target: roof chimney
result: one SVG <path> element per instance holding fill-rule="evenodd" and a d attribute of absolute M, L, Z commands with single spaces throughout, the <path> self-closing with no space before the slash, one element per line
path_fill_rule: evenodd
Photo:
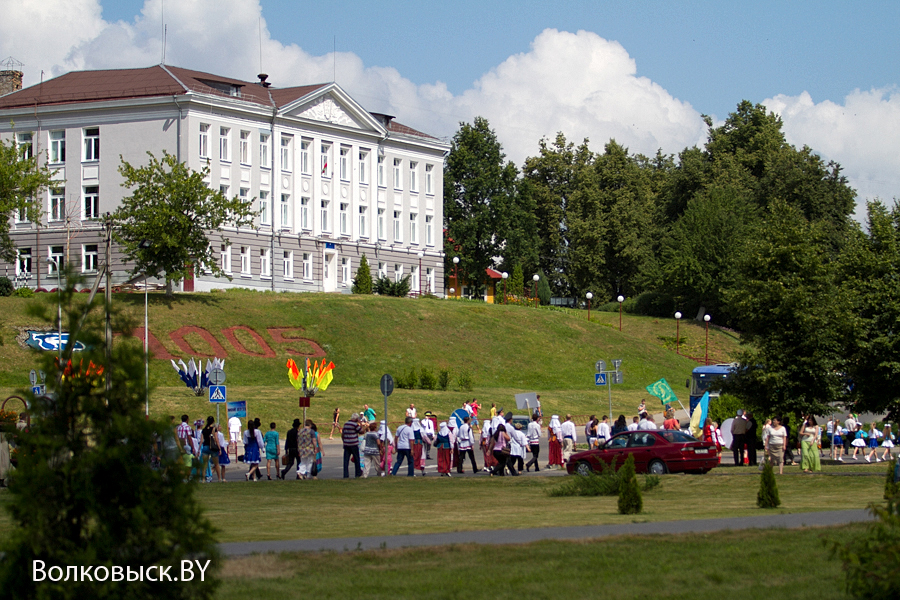
<path fill-rule="evenodd" d="M 271 84 L 266 81 L 268 77 L 268 75 L 264 73 L 258 74 L 258 76 L 260 82 L 259 83 L 262 87 L 267 88 L 271 86 Z"/>
<path fill-rule="evenodd" d="M 23 85 L 23 78 L 22 63 L 10 57 L 0 63 L 0 96 L 22 89 Z"/>

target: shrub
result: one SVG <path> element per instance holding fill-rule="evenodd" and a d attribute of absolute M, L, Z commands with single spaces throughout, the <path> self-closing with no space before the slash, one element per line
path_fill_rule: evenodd
<path fill-rule="evenodd" d="M 897 458 L 893 458 L 888 461 L 888 467 L 886 475 L 884 494 L 884 499 L 889 500 L 895 497 L 900 493 L 900 483 L 896 482 L 897 474 Z"/>
<path fill-rule="evenodd" d="M 617 472 L 613 463 L 608 464 L 601 461 L 602 469 L 601 473 L 593 473 L 586 476 L 576 475 L 566 479 L 562 485 L 552 489 L 547 493 L 552 497 L 575 496 L 615 496 L 619 494 L 622 487 L 622 470 Z M 648 491 L 658 486 L 660 482 L 660 477 L 653 475 L 646 475 L 643 480 L 642 491 Z"/>
<path fill-rule="evenodd" d="M 401 375 L 400 379 L 403 383 L 403 385 L 397 387 L 401 387 L 405 389 L 415 389 L 418 382 L 418 375 L 415 368 L 410 368 L 405 375 Z"/>
<path fill-rule="evenodd" d="M 774 475 L 774 471 L 771 463 L 765 462 L 760 481 L 760 487 L 757 496 L 757 506 L 760 508 L 776 508 L 781 504 Z"/>
<path fill-rule="evenodd" d="M 847 592 L 853 597 L 868 600 L 886 600 L 900 597 L 900 569 L 896 569 L 900 561 L 900 504 L 896 498 L 888 501 L 886 506 L 870 505 L 869 509 L 876 518 L 875 522 L 869 525 L 863 535 L 846 544 L 835 541 L 830 542 L 833 556 L 839 557 L 845 572 L 845 584 Z"/>
<path fill-rule="evenodd" d="M 425 390 L 435 390 L 437 386 L 437 380 L 431 370 L 424 367 L 421 367 L 419 375 L 419 388 Z"/>
<path fill-rule="evenodd" d="M 457 386 L 460 391 L 471 391 L 473 388 L 473 377 L 471 373 L 467 370 L 463 370 L 457 377 Z"/>
<path fill-rule="evenodd" d="M 634 307 L 634 311 L 638 314 L 663 318 L 673 318 L 675 311 L 675 302 L 672 296 L 662 292 L 650 291 L 640 294 L 635 300 Z"/>
<path fill-rule="evenodd" d="M 643 504 L 641 491 L 635 475 L 634 458 L 633 454 L 629 454 L 628 457 L 620 470 L 619 475 L 621 481 L 618 500 L 618 512 L 621 514 L 639 514 L 642 510 Z"/>
<path fill-rule="evenodd" d="M 385 276 L 380 277 L 375 283 L 374 288 L 375 293 L 386 296 L 403 297 L 409 294 L 411 288 L 410 279 L 410 275 L 406 275 L 399 281 L 394 282 Z"/>
<path fill-rule="evenodd" d="M 438 388 L 443 391 L 447 391 L 449 387 L 451 379 L 451 375 L 449 370 L 445 369 L 440 369 L 438 377 Z"/>
<path fill-rule="evenodd" d="M 353 280 L 352 289 L 352 293 L 357 294 L 372 294 L 373 290 L 373 285 L 370 268 L 365 254 L 363 254 L 361 258 L 359 266 L 356 275 Z"/>
<path fill-rule="evenodd" d="M 537 284 L 537 288 L 536 293 L 542 306 L 548 306 L 550 303 L 552 293 L 546 276 L 542 270 L 538 274 L 540 278 Z"/>
<path fill-rule="evenodd" d="M 30 298 L 34 296 L 34 292 L 31 288 L 27 287 L 22 287 L 15 290 L 12 295 L 16 297 L 23 298 Z"/>
<path fill-rule="evenodd" d="M 4 276 L 0 276 L 0 297 L 7 297 L 12 295 L 14 291 L 14 287 L 12 282 L 8 278 Z"/>

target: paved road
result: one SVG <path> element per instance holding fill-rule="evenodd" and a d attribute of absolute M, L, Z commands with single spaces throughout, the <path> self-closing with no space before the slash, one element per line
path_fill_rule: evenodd
<path fill-rule="evenodd" d="M 729 530 L 768 528 L 796 528 L 839 525 L 872 520 L 872 516 L 865 509 L 792 514 L 776 514 L 746 517 L 589 526 L 459 532 L 389 536 L 377 536 L 233 543 L 219 544 L 221 551 L 227 556 L 241 556 L 255 553 L 307 551 L 347 551 L 473 543 L 480 544 L 520 544 L 549 539 L 558 540 L 592 539 L 620 535 L 671 535 Z"/>

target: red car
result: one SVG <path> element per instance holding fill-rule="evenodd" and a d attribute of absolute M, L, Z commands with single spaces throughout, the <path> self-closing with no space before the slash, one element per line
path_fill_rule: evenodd
<path fill-rule="evenodd" d="M 575 453 L 571 455 L 566 467 L 569 474 L 587 475 L 593 472 L 600 473 L 602 470 L 601 461 L 608 464 L 614 460 L 617 469 L 623 465 L 629 454 L 634 456 L 635 469 L 637 473 L 649 473 L 659 475 L 667 473 L 688 472 L 705 473 L 718 465 L 717 451 L 714 443 L 698 441 L 693 437 L 680 431 L 672 430 L 639 430 L 619 433 L 599 448 Z"/>

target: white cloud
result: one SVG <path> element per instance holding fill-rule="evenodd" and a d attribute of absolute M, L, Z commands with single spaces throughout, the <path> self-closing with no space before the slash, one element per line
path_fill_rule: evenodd
<path fill-rule="evenodd" d="M 864 210 L 859 209 L 867 199 L 879 198 L 889 203 L 896 197 L 900 198 L 900 91 L 896 87 L 866 91 L 855 90 L 845 98 L 842 105 L 827 100 L 816 104 L 807 92 L 794 96 L 779 95 L 764 102 L 768 109 L 781 115 L 787 140 L 797 146 L 808 145 L 825 159 L 840 163 L 852 186 L 857 190 L 858 200 L 857 218 L 864 218 Z"/>
<path fill-rule="evenodd" d="M 535 38 L 528 52 L 513 55 L 477 80 L 473 88 L 453 96 L 442 82 L 417 86 L 392 67 L 367 66 L 353 52 L 313 56 L 295 44 L 284 44 L 270 37 L 258 0 L 188 0 L 165 3 L 167 31 L 166 63 L 253 81 L 261 66 L 276 87 L 331 81 L 335 72 L 339 83 L 367 109 L 392 114 L 401 122 L 437 136 L 451 137 L 461 121 L 470 121 L 476 116 L 485 116 L 497 132 L 507 156 L 517 164 L 537 152 L 540 137 L 553 138 L 559 130 L 577 144 L 586 136 L 597 151 L 612 137 L 633 151 L 651 155 L 660 148 L 669 154 L 705 141 L 706 129 L 698 112 L 651 80 L 638 76 L 635 62 L 620 44 L 586 31 L 573 33 L 547 29 Z M 140 15 L 128 22 L 104 22 L 98 0 L 26 0 L 9 4 L 0 23 L 0 58 L 11 55 L 26 64 L 26 85 L 37 83 L 42 69 L 47 77 L 71 70 L 149 66 L 161 61 L 161 0 L 146 0 Z M 900 187 L 900 92 L 894 89 L 850 93 L 842 106 L 828 101 L 815 104 L 807 93 L 796 97 L 778 96 L 765 102 L 768 107 L 782 115 L 787 139 L 795 145 L 807 144 L 825 157 L 840 162 L 862 198 L 878 196 L 889 200 Z"/>

